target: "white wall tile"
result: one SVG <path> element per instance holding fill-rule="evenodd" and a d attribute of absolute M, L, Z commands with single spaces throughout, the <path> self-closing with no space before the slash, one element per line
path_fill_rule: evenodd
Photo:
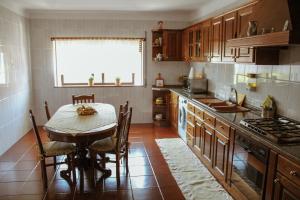
<path fill-rule="evenodd" d="M 6 84 L 0 84 L 0 139 L 1 143 L 0 148 L 0 155 L 3 153 L 12 145 L 26 133 L 30 130 L 30 123 L 28 119 L 28 110 L 32 103 L 31 80 L 30 58 L 29 35 L 29 21 L 26 19 L 0 6 L 0 53 L 3 53 L 4 57 L 4 65 L 8 75 Z"/>

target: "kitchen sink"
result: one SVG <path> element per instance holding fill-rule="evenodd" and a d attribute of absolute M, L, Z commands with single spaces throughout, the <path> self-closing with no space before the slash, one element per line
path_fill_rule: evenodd
<path fill-rule="evenodd" d="M 203 104 L 210 109 L 217 112 L 229 113 L 242 112 L 246 112 L 250 111 L 249 109 L 238 105 L 231 102 L 222 100 L 215 98 L 207 98 L 205 99 L 194 99 L 197 101 Z"/>

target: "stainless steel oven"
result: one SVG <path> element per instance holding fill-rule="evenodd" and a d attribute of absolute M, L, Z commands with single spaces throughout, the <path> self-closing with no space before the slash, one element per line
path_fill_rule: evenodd
<path fill-rule="evenodd" d="M 262 199 L 264 194 L 263 193 L 264 184 L 265 184 L 268 156 L 269 152 L 267 147 L 260 143 L 248 137 L 243 136 L 238 130 L 235 136 L 234 148 L 232 173 L 231 174 L 231 186 L 237 190 L 243 195 L 247 198 L 253 200 L 258 199 Z"/>

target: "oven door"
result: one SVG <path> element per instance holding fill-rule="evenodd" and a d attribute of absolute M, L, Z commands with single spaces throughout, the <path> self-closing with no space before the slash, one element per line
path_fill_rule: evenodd
<path fill-rule="evenodd" d="M 266 175 L 267 164 L 268 156 L 268 149 L 264 146 L 253 140 L 238 133 L 237 130 L 235 137 L 233 163 L 231 178 L 231 182 L 232 186 L 248 199 L 254 200 L 258 199 L 262 199 L 264 186 Z"/>

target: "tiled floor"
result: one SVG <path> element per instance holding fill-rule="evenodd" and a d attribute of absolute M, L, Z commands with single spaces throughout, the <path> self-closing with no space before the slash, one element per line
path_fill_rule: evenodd
<path fill-rule="evenodd" d="M 130 173 L 126 175 L 124 167 L 121 168 L 121 186 L 117 190 L 115 175 L 115 164 L 109 164 L 106 166 L 112 169 L 112 176 L 106 179 L 104 183 L 93 189 L 86 178 L 84 193 L 80 194 L 78 184 L 76 192 L 72 193 L 68 184 L 65 180 L 60 177 L 59 172 L 65 166 L 61 166 L 55 171 L 51 166 L 47 169 L 49 185 L 48 191 L 44 191 L 42 186 L 40 166 L 37 157 L 34 136 L 31 131 L 27 134 L 3 155 L 0 158 L 0 200 L 20 199 L 25 200 L 58 199 L 124 199 L 157 200 L 162 199 L 179 200 L 184 198 L 169 170 L 167 164 L 162 156 L 158 147 L 155 142 L 155 138 L 165 138 L 178 137 L 172 128 L 153 128 L 152 125 L 132 125 L 130 135 L 129 167 Z M 41 130 L 43 140 L 47 139 L 46 134 Z"/>

